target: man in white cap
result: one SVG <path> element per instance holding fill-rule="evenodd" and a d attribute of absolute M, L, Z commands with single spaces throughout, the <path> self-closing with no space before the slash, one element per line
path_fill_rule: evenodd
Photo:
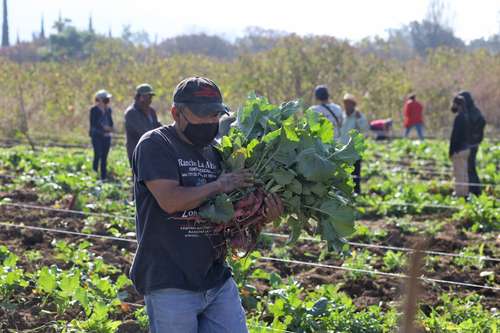
<path fill-rule="evenodd" d="M 94 152 L 94 157 L 92 166 L 94 171 L 98 172 L 98 169 L 100 165 L 100 180 L 106 180 L 107 176 L 107 158 L 111 144 L 111 134 L 113 131 L 113 126 L 112 111 L 109 105 L 110 103 L 111 94 L 105 90 L 99 90 L 95 95 L 95 105 L 90 109 L 89 114 L 90 122 L 89 135 L 92 140 L 92 144 Z"/>
<path fill-rule="evenodd" d="M 352 94 L 346 93 L 343 98 L 344 110 L 342 118 L 341 135 L 341 143 L 347 144 L 350 138 L 349 133 L 351 130 L 355 130 L 360 133 L 366 134 L 369 128 L 369 125 L 366 118 L 356 107 L 357 103 L 355 98 Z M 353 176 L 355 184 L 355 193 L 360 194 L 361 190 L 360 186 L 361 178 L 361 159 L 355 163 L 354 167 Z"/>

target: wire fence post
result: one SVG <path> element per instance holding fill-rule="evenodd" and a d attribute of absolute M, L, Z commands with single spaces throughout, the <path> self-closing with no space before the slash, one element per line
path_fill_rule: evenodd
<path fill-rule="evenodd" d="M 418 307 L 418 300 L 420 292 L 420 277 L 422 273 L 423 261 L 424 255 L 422 251 L 424 243 L 420 242 L 412 253 L 410 259 L 408 273 L 408 279 L 406 279 L 406 297 L 403 310 L 404 316 L 401 325 L 399 333 L 416 333 L 415 320 Z"/>

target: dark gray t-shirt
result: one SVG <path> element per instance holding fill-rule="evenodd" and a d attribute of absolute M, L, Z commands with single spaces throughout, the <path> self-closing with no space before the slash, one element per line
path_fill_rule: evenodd
<path fill-rule="evenodd" d="M 130 274 L 136 288 L 143 295 L 157 289 L 174 288 L 196 291 L 204 291 L 222 284 L 231 274 L 222 254 L 224 241 L 220 235 L 214 235 L 211 224 L 193 222 L 188 218 L 197 215 L 197 210 L 185 211 L 170 215 L 161 209 L 151 192 L 147 188 L 144 182 L 159 179 L 177 180 L 182 187 L 199 186 L 217 179 L 220 174 L 220 158 L 212 146 L 201 148 L 190 145 L 179 138 L 173 126 L 164 126 L 148 132 L 141 138 L 134 152 L 132 162 L 134 177 L 136 208 L 136 227 L 138 246 Z"/>
<path fill-rule="evenodd" d="M 149 131 L 154 129 L 160 127 L 161 125 L 157 118 L 156 111 L 150 107 L 147 115 L 139 109 L 139 107 L 134 103 L 133 105 L 129 106 L 125 112 L 125 121 L 126 143 L 127 152 L 130 163 L 131 161 L 133 152 L 142 135 Z"/>

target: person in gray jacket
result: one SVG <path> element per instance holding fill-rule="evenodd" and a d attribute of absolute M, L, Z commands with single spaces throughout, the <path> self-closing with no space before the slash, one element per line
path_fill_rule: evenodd
<path fill-rule="evenodd" d="M 131 162 L 133 152 L 142 135 L 149 131 L 161 126 L 161 124 L 158 120 L 156 112 L 151 106 L 153 96 L 155 96 L 152 86 L 144 83 L 137 86 L 136 91 L 135 100 L 133 104 L 129 106 L 125 112 L 126 145 L 129 162 Z"/>

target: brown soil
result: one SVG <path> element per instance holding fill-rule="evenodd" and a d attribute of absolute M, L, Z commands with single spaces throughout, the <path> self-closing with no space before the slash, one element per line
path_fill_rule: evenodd
<path fill-rule="evenodd" d="M 300 281 L 305 288 L 311 290 L 318 284 L 335 284 L 352 298 L 356 305 L 362 308 L 372 305 L 379 305 L 385 307 L 402 301 L 403 280 L 390 277 L 361 275 L 355 278 L 346 271 L 273 262 L 258 262 L 257 266 L 269 272 L 277 272 L 284 277 L 291 276 Z M 19 330 L 40 327 L 47 324 L 45 332 L 54 332 L 47 323 L 54 320 L 69 319 L 81 316 L 82 309 L 73 307 L 74 314 L 66 312 L 63 316 L 57 316 L 54 309 L 44 307 L 42 312 L 41 299 L 27 288 L 22 295 L 16 295 L 16 299 L 25 298 L 24 304 L 9 304 L 5 300 L 0 309 L 0 328 Z M 11 228 L 1 226 L 0 243 L 17 253 L 21 260 L 20 264 L 26 272 L 37 268 L 22 255 L 26 250 L 39 250 L 44 257 L 34 264 L 38 266 L 48 266 L 56 264 L 63 268 L 69 265 L 54 257 L 54 249 L 51 244 L 54 239 L 64 239 L 71 242 L 78 242 L 82 237 Z M 83 217 L 69 213 L 22 209 L 17 207 L 0 206 L 0 222 L 22 223 L 28 225 L 76 231 L 80 231 L 83 225 Z M 420 297 L 422 310 L 429 309 L 439 303 L 439 295 L 444 292 L 453 292 L 460 298 L 473 293 L 482 295 L 482 304 L 488 308 L 499 307 L 500 293 L 490 290 L 465 287 L 453 287 L 449 285 L 424 283 Z M 135 245 L 134 243 L 96 239 L 88 239 L 92 244 L 89 250 L 120 269 L 121 273 L 128 274 Z M 426 239 L 428 249 L 447 252 L 457 252 L 467 245 L 484 242 L 480 235 L 465 233 L 450 222 L 444 226 L 439 233 Z M 462 269 L 452 264 L 451 258 L 440 257 L 432 272 L 426 272 L 425 276 L 430 278 L 484 285 L 486 280 L 479 276 L 480 271 L 474 268 Z M 403 233 L 393 224 L 388 224 L 382 220 L 360 221 L 374 228 L 387 230 L 387 236 L 378 243 L 386 245 L 411 247 L 423 239 L 417 235 Z M 301 242 L 289 252 L 290 259 L 317 262 L 321 252 L 316 242 Z M 132 320 L 133 309 L 125 308 L 117 318 L 122 321 L 119 332 L 140 332 L 139 326 Z M 15 191 L 11 193 L 0 193 L 0 197 L 8 197 L 17 202 L 37 204 L 37 194 L 29 191 Z M 142 297 L 129 287 L 127 302 L 143 304 Z M 497 280 L 500 272 L 500 263 L 486 262 L 483 270 L 490 270 L 496 272 Z M 252 281 L 260 294 L 266 294 L 270 287 L 263 281 Z M 341 266 L 343 261 L 327 255 L 326 264 Z M 380 260 L 372 266 L 376 270 L 383 270 Z M 386 251 L 378 249 L 371 252 L 382 256 Z M 424 221 L 431 216 L 420 216 L 417 221 Z M 278 244 L 284 244 L 284 240 L 274 240 Z M 122 249 L 129 253 L 124 257 Z M 406 273 L 403 271 L 397 271 L 393 273 Z M 495 245 L 495 238 L 490 241 Z M 489 252 L 484 255 L 494 255 Z M 261 252 L 266 253 L 261 247 Z"/>

